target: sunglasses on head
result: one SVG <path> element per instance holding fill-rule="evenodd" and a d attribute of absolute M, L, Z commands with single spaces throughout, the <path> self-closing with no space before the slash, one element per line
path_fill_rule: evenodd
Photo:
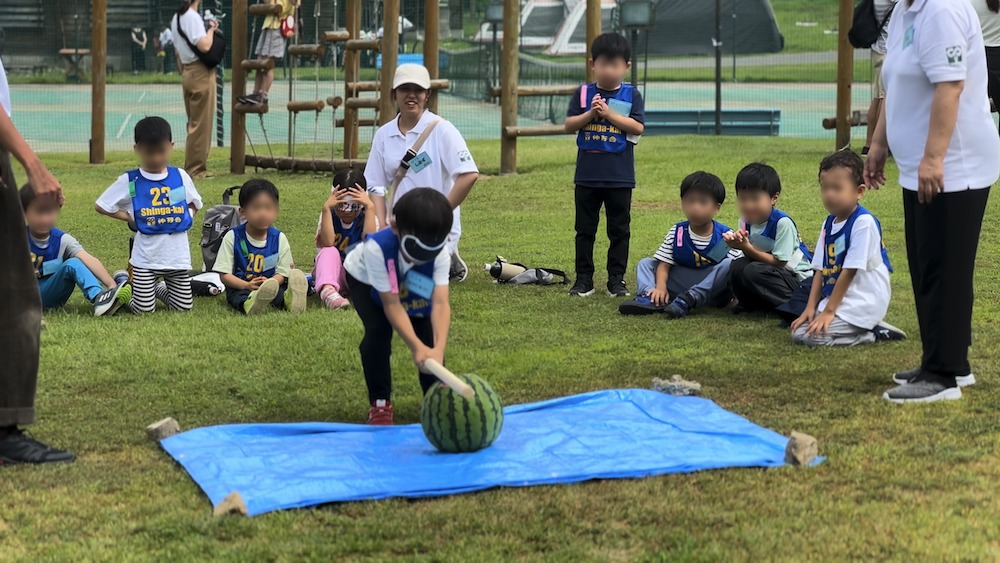
<path fill-rule="evenodd" d="M 448 240 L 443 240 L 438 244 L 431 246 L 426 244 L 413 235 L 403 235 L 401 242 L 401 250 L 407 260 L 416 264 L 423 264 L 434 260 L 445 246 Z"/>

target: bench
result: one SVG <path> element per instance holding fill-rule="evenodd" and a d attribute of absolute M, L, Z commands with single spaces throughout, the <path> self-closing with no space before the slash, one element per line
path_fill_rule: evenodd
<path fill-rule="evenodd" d="M 0 4 L 0 25 L 8 29 L 39 29 L 44 28 L 45 21 L 42 0 L 3 0 Z"/>
<path fill-rule="evenodd" d="M 716 111 L 711 109 L 699 110 L 667 110 L 646 108 L 644 135 L 715 135 Z M 722 134 L 733 136 L 778 136 L 780 127 L 780 109 L 730 109 L 722 111 Z"/>

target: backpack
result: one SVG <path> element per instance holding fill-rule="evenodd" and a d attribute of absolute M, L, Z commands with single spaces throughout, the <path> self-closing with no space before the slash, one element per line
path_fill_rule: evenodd
<path fill-rule="evenodd" d="M 201 51 L 189 38 L 183 29 L 179 20 L 179 16 L 175 15 L 176 26 L 180 36 L 181 36 L 198 59 L 202 63 L 210 70 L 215 69 L 224 61 L 227 44 L 226 39 L 219 29 L 214 30 L 213 44 L 207 53 Z"/>
<path fill-rule="evenodd" d="M 241 186 L 234 186 L 224 190 L 222 198 L 222 204 L 216 205 L 206 211 L 200 244 L 203 258 L 205 271 L 211 271 L 214 266 L 223 238 L 230 229 L 244 223 L 239 214 L 239 206 L 230 204 L 230 198 L 235 191 L 239 190 Z"/>
<path fill-rule="evenodd" d="M 880 23 L 876 17 L 874 0 L 861 0 L 854 9 L 852 26 L 848 33 L 849 42 L 856 48 L 863 49 L 871 48 L 877 42 L 895 7 L 895 4 L 889 9 Z"/>
<path fill-rule="evenodd" d="M 527 285 L 532 284 L 543 285 L 564 284 L 569 283 L 569 278 L 563 271 L 550 268 L 531 268 L 519 263 L 510 262 L 498 255 L 494 264 L 487 264 L 485 269 L 495 278 L 496 283 L 515 285 Z M 560 282 L 556 277 L 562 277 Z"/>

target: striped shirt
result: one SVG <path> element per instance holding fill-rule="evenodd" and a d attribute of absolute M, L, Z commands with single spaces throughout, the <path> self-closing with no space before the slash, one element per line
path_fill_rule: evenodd
<path fill-rule="evenodd" d="M 677 226 L 673 225 L 667 234 L 663 242 L 654 255 L 655 260 L 669 264 L 672 266 L 676 264 L 673 257 L 674 245 Z M 696 248 L 700 250 L 704 250 L 708 248 L 712 238 L 711 233 L 707 236 L 700 236 L 689 229 L 688 233 Z M 743 254 L 740 250 L 730 249 L 727 256 L 732 259 L 736 259 L 741 258 Z"/>

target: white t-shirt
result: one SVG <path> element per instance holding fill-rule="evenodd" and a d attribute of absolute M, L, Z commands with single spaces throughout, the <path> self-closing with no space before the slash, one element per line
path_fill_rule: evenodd
<path fill-rule="evenodd" d="M 984 40 L 985 46 L 990 47 L 1000 46 L 1000 14 L 989 10 L 986 0 L 970 0 L 979 18 Z"/>
<path fill-rule="evenodd" d="M 6 72 L 1 60 L 0 62 L 0 105 L 9 116 L 12 115 L 12 112 L 10 95 Z"/>
<path fill-rule="evenodd" d="M 872 215 L 861 215 L 856 219 L 850 235 L 851 243 L 844 260 L 843 269 L 857 269 L 856 274 L 836 312 L 836 316 L 855 326 L 866 329 L 872 329 L 882 321 L 887 313 L 891 294 L 889 272 L 882 259 L 881 252 L 881 237 L 876 223 Z M 812 263 L 813 270 L 821 271 L 824 266 L 825 233 L 821 231 Z M 831 235 L 839 233 L 847 222 L 833 222 Z M 823 297 L 817 309 L 822 312 L 826 307 L 828 299 Z"/>
<path fill-rule="evenodd" d="M 479 171 L 463 137 L 454 125 L 446 120 L 441 120 L 427 139 L 419 152 L 429 158 L 429 163 L 419 171 L 411 168 L 403 178 L 397 190 L 396 199 L 413 189 L 424 187 L 435 189 L 448 196 L 458 175 Z M 399 164 L 409 148 L 413 146 L 428 124 L 440 118 L 428 110 L 423 115 L 415 127 L 404 136 L 400 131 L 397 118 L 378 129 L 373 139 L 370 155 L 364 172 L 369 192 L 385 197 L 387 188 L 391 183 Z M 456 244 L 461 235 L 460 210 L 455 208 L 451 244 Z"/>
<path fill-rule="evenodd" d="M 190 244 L 186 232 L 156 235 L 148 235 L 138 232 L 135 237 L 130 263 L 136 268 L 158 270 L 191 270 Z M 108 213 L 114 213 L 124 209 L 134 221 L 134 213 L 129 188 L 128 173 L 120 176 L 99 198 L 95 204 Z M 203 208 L 203 202 L 191 178 L 183 169 L 179 169 L 185 187 L 187 202 L 197 210 Z M 169 173 L 153 174 L 139 170 L 144 178 L 154 181 L 160 181 L 165 179 Z"/>
<path fill-rule="evenodd" d="M 676 265 L 673 255 L 677 229 L 677 225 L 673 225 L 667 234 L 663 242 L 654 255 L 654 258 L 658 261 L 666 263 L 672 266 Z M 700 250 L 709 250 L 709 246 L 711 242 L 712 236 L 702 236 L 695 233 L 688 228 L 685 235 L 689 236 L 695 247 Z M 729 249 L 727 256 L 732 259 L 737 259 L 743 256 L 741 251 L 736 249 Z"/>
<path fill-rule="evenodd" d="M 173 42 L 173 36 L 172 32 L 170 28 L 166 28 L 159 34 L 159 39 L 162 50 L 172 46 Z"/>
<path fill-rule="evenodd" d="M 937 82 L 964 81 L 955 129 L 944 160 L 944 192 L 988 188 L 1000 178 L 1000 138 L 991 116 L 987 90 L 987 69 L 983 39 L 978 16 L 968 0 L 915 0 L 911 7 L 902 1 L 894 12 L 890 22 L 888 53 L 883 70 L 886 93 L 885 105 L 888 141 L 898 166 L 901 187 L 914 191 L 918 188 L 918 167 L 924 153 L 929 127 L 932 101 Z"/>
<path fill-rule="evenodd" d="M 359 281 L 373 287 L 376 291 L 385 293 L 390 291 L 391 285 L 382 250 L 378 243 L 369 238 L 356 246 L 348 254 L 344 262 L 344 267 L 349 274 Z M 436 286 L 445 286 L 449 284 L 449 277 L 451 261 L 449 253 L 443 250 L 436 258 L 434 264 L 434 272 L 432 277 Z M 396 259 L 404 276 L 413 267 L 400 253 Z"/>
<path fill-rule="evenodd" d="M 205 24 L 203 18 L 194 9 L 190 9 L 179 17 L 175 14 L 171 21 L 171 30 L 172 36 L 176 38 L 174 45 L 178 53 L 183 64 L 190 64 L 199 61 L 197 56 L 185 40 L 183 35 L 179 33 L 179 25 L 183 30 L 192 44 L 196 45 L 201 38 L 207 35 Z"/>
<path fill-rule="evenodd" d="M 233 274 L 235 266 L 235 235 L 231 229 L 224 236 L 216 261 L 213 266 L 213 271 L 222 274 Z M 290 244 L 285 234 L 281 231 L 279 238 L 278 262 L 275 268 L 275 273 L 287 278 L 293 266 L 292 254 L 290 248 Z M 263 248 L 267 246 L 267 239 L 261 240 L 251 238 L 248 233 L 247 240 L 250 245 L 256 248 Z"/>
<path fill-rule="evenodd" d="M 886 53 L 886 45 L 888 33 L 889 23 L 886 19 L 890 9 L 895 5 L 897 0 L 875 0 L 874 5 L 875 19 L 880 25 L 885 19 L 886 23 L 882 28 L 881 32 L 877 41 L 872 47 L 872 50 L 883 55 Z"/>

